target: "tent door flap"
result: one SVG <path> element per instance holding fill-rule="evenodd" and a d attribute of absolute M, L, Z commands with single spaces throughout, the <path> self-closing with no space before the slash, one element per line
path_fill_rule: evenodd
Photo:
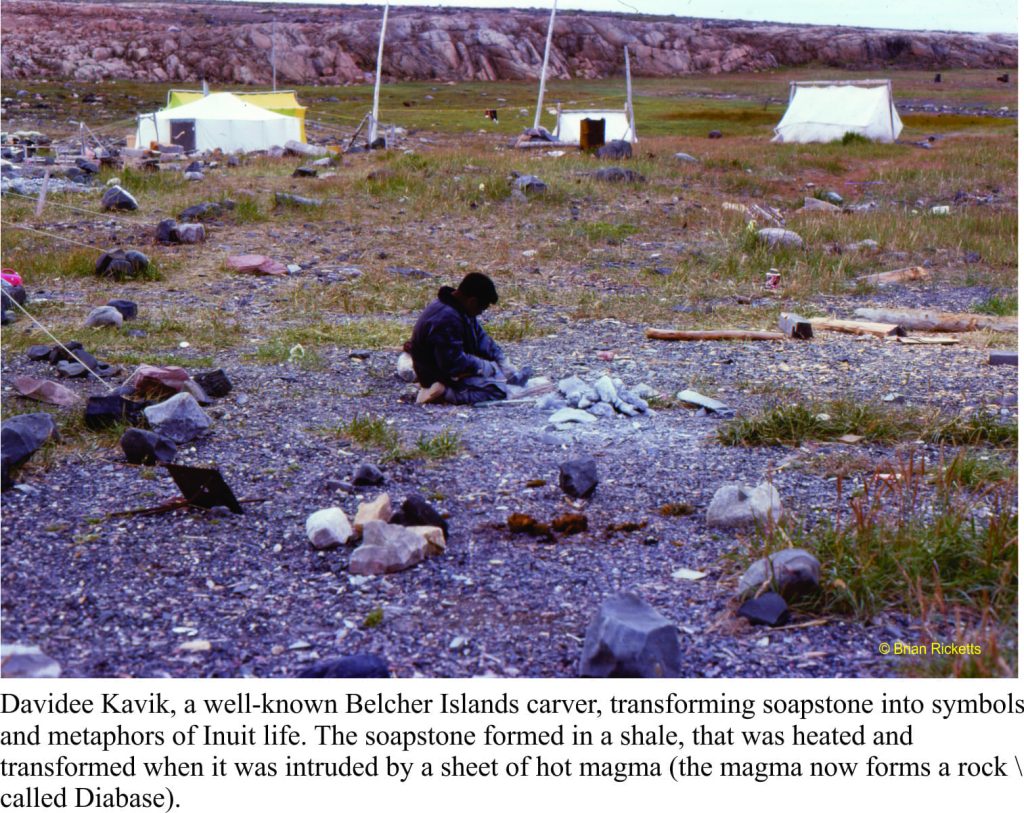
<path fill-rule="evenodd" d="M 176 120 L 172 119 L 170 122 L 170 129 L 171 143 L 180 146 L 187 152 L 195 151 L 196 147 L 196 123 L 194 119 L 184 120 Z"/>

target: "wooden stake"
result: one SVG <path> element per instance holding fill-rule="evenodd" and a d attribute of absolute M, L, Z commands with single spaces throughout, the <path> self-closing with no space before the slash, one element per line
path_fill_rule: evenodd
<path fill-rule="evenodd" d="M 699 330 L 685 331 L 648 328 L 645 334 L 647 338 L 671 341 L 739 340 L 786 340 L 786 335 L 780 332 L 729 329 L 717 330 Z"/>
<path fill-rule="evenodd" d="M 35 208 L 35 217 L 39 217 L 42 213 L 45 204 L 51 172 L 51 167 L 46 167 L 42 184 Z"/>
<path fill-rule="evenodd" d="M 918 281 L 931 276 L 932 271 L 922 266 L 915 266 L 872 274 L 856 278 L 853 283 L 862 283 L 874 285 L 882 285 L 910 281 Z"/>
<path fill-rule="evenodd" d="M 925 310 L 906 310 L 859 308 L 854 313 L 858 317 L 879 322 L 898 324 L 907 329 L 929 332 L 966 332 L 980 330 L 991 330 L 999 332 L 1017 332 L 1017 317 L 1003 317 L 975 314 L 953 313 Z"/>

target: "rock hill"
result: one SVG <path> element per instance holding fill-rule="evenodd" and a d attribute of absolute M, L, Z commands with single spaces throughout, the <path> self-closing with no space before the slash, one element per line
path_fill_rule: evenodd
<path fill-rule="evenodd" d="M 218 82 L 269 84 L 272 25 L 276 20 L 276 60 L 279 81 L 298 84 L 333 84 L 369 81 L 375 64 L 381 8 L 367 7 L 140 2 L 105 3 L 34 0 L 5 0 L 2 18 L 2 72 L 7 79 L 68 78 L 87 82 L 108 79 L 193 83 L 203 78 Z M 815 64 L 856 69 L 899 67 L 928 69 L 1016 67 L 1018 46 L 1015 35 L 894 31 L 574 12 L 557 15 L 549 75 L 564 78 L 596 78 L 623 73 L 623 45 L 630 45 L 634 75 L 656 77 L 698 72 L 718 73 Z M 545 11 L 396 8 L 390 13 L 384 65 L 387 78 L 409 80 L 466 80 L 533 79 L 539 75 L 548 18 Z"/>

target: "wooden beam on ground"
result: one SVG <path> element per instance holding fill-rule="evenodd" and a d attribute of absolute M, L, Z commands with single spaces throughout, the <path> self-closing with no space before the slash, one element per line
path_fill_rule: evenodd
<path fill-rule="evenodd" d="M 852 282 L 876 285 L 882 285 L 912 281 L 917 281 L 928 278 L 932 274 L 931 270 L 921 266 L 914 266 L 905 268 L 858 277 Z"/>
<path fill-rule="evenodd" d="M 834 319 L 825 317 L 816 317 L 809 320 L 814 328 L 822 330 L 863 335 L 871 335 L 881 338 L 886 338 L 892 336 L 906 336 L 906 331 L 901 325 L 876 322 Z"/>
<path fill-rule="evenodd" d="M 898 324 L 909 330 L 929 332 L 966 332 L 980 330 L 991 330 L 1001 332 L 1017 332 L 1017 318 L 965 313 L 954 313 L 926 310 L 901 310 L 878 308 L 859 308 L 854 311 L 857 317 L 878 322 Z"/>
<path fill-rule="evenodd" d="M 901 344 L 912 345 L 948 345 L 959 344 L 960 340 L 954 337 L 895 337 L 895 341 Z"/>
<path fill-rule="evenodd" d="M 781 313 L 778 324 L 778 329 L 788 337 L 796 339 L 808 340 L 813 338 L 813 328 L 810 320 L 796 314 L 790 313 Z"/>
<path fill-rule="evenodd" d="M 785 334 L 780 332 L 732 329 L 712 330 L 672 330 L 648 328 L 645 334 L 647 338 L 671 341 L 747 340 L 783 340 L 787 338 Z"/>

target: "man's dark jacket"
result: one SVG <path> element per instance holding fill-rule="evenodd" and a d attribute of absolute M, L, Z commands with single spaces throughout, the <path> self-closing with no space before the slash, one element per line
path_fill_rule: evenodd
<path fill-rule="evenodd" d="M 450 387 L 458 388 L 460 379 L 478 376 L 490 377 L 494 374 L 489 361 L 501 366 L 505 361 L 504 354 L 497 344 L 489 337 L 477 319 L 466 314 L 453 296 L 455 290 L 447 285 L 439 290 L 437 299 L 422 312 L 414 328 L 411 341 L 407 347 L 412 357 L 417 378 L 421 386 L 428 387 L 439 381 Z"/>

